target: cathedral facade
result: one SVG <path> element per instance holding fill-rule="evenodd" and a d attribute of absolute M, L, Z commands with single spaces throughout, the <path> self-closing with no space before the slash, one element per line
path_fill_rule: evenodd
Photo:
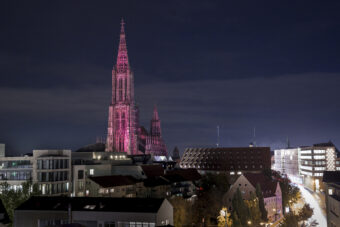
<path fill-rule="evenodd" d="M 148 154 L 167 156 L 166 146 L 162 138 L 160 123 L 157 110 L 155 107 L 151 123 L 150 133 L 143 127 L 139 127 L 139 111 L 135 103 L 134 94 L 134 77 L 129 64 L 125 34 L 124 21 L 122 20 L 121 24 L 120 39 L 116 64 L 112 71 L 112 99 L 109 107 L 108 126 L 108 130 L 106 144 L 106 152 L 125 152 L 130 155 L 143 154 L 143 153 Z"/>

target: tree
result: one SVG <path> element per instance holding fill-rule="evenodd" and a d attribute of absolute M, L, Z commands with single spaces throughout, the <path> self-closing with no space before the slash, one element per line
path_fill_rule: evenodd
<path fill-rule="evenodd" d="M 259 206 L 259 202 L 258 198 L 254 195 L 249 200 L 245 200 L 245 203 L 247 207 L 249 215 L 249 219 L 246 222 L 251 221 L 253 227 L 254 226 L 259 226 L 262 218 L 261 217 L 262 214 L 261 213 Z"/>
<path fill-rule="evenodd" d="M 188 225 L 190 224 L 191 216 L 191 212 L 190 214 L 191 208 L 191 203 L 181 197 L 175 197 L 171 199 L 170 198 L 170 202 L 173 206 L 174 210 L 174 225 L 177 226 L 183 226 Z"/>
<path fill-rule="evenodd" d="M 286 178 L 282 178 L 280 181 L 280 186 L 282 193 L 282 207 L 291 206 L 289 205 L 295 203 L 301 198 L 301 194 L 299 188 L 294 186 L 290 184 L 290 181 Z M 285 210 L 284 208 L 283 210 Z"/>
<path fill-rule="evenodd" d="M 313 207 L 312 209 L 308 203 L 306 203 L 299 212 L 298 215 L 298 220 L 301 221 L 305 221 L 312 217 L 313 213 Z"/>
<path fill-rule="evenodd" d="M 286 215 L 283 221 L 280 226 L 281 227 L 298 227 L 298 220 L 297 216 L 292 213 L 290 213 Z"/>
<path fill-rule="evenodd" d="M 223 207 L 220 212 L 220 214 L 217 218 L 218 222 L 218 227 L 225 227 L 227 225 L 229 227 L 233 226 L 232 225 L 231 213 L 229 212 L 228 212 L 227 208 Z"/>
<path fill-rule="evenodd" d="M 24 202 L 31 196 L 40 194 L 37 184 L 32 184 L 32 183 L 28 181 L 29 182 L 22 183 L 21 187 L 15 190 L 6 182 L 0 184 L 0 190 L 1 192 L 0 197 L 8 215 L 11 223 L 13 222 L 14 212 L 14 210 Z"/>
<path fill-rule="evenodd" d="M 261 187 L 259 183 L 256 186 L 256 195 L 258 199 L 259 207 L 259 209 L 261 213 L 261 219 L 266 222 L 267 220 L 268 222 L 267 214 L 267 210 L 265 208 L 263 195 Z"/>
<path fill-rule="evenodd" d="M 247 206 L 242 197 L 241 191 L 240 191 L 238 187 L 237 190 L 235 194 L 234 195 L 232 202 L 233 208 L 233 212 L 234 212 L 238 215 L 232 217 L 238 217 L 242 225 L 246 225 L 249 218 L 249 211 Z M 236 224 L 236 220 L 232 220 L 235 222 Z"/>

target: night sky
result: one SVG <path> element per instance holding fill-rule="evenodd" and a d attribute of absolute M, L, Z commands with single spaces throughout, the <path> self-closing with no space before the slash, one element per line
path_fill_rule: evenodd
<path fill-rule="evenodd" d="M 247 146 L 253 139 L 253 128 L 256 127 L 256 144 L 262 146 L 269 146 L 273 149 L 286 147 L 286 141 L 288 136 L 292 146 L 308 145 L 331 140 L 340 147 L 340 1 L 201 1 L 197 0 L 145 1 L 138 0 L 132 1 L 1 1 L 0 9 L 0 143 L 5 143 L 9 155 L 32 152 L 33 149 L 57 148 L 69 148 L 74 149 L 96 142 L 96 137 L 106 137 L 108 109 L 111 97 L 111 72 L 117 53 L 121 18 L 125 18 L 129 59 L 135 77 L 136 101 L 140 109 L 140 123 L 149 129 L 153 106 L 157 104 L 162 125 L 163 136 L 170 152 L 176 144 L 182 152 L 186 146 L 216 146 L 216 125 L 220 126 L 220 146 Z"/>

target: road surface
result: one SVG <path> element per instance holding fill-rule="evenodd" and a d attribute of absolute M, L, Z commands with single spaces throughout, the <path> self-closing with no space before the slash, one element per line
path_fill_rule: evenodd
<path fill-rule="evenodd" d="M 315 219 L 319 224 L 318 226 L 322 227 L 326 227 L 327 225 L 326 217 L 324 212 L 320 206 L 319 202 L 322 203 L 322 202 L 318 196 L 317 193 L 306 190 L 303 185 L 298 185 L 299 188 L 301 192 L 302 197 L 304 198 L 306 203 L 309 203 L 310 207 L 313 208 L 314 213 L 311 219 Z"/>

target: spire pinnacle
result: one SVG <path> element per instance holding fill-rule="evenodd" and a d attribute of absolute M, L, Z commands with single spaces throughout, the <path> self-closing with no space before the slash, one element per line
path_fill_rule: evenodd
<path fill-rule="evenodd" d="M 155 104 L 154 108 L 152 120 L 159 120 L 158 109 L 157 111 L 157 107 Z"/>
<path fill-rule="evenodd" d="M 121 34 L 125 34 L 125 28 L 124 27 L 125 23 L 123 18 L 121 18 Z"/>
<path fill-rule="evenodd" d="M 118 72 L 122 73 L 126 71 L 129 67 L 128 57 L 126 41 L 125 36 L 125 23 L 122 17 L 121 22 L 121 26 L 120 39 L 118 51 L 117 63 L 117 67 Z"/>

